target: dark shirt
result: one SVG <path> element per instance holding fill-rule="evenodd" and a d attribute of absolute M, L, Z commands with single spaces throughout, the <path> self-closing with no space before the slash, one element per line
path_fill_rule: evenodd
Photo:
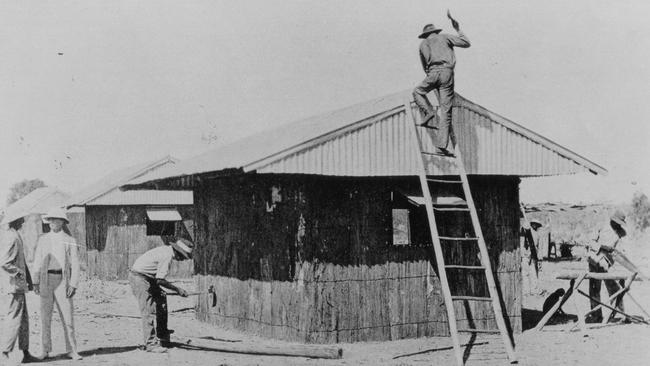
<path fill-rule="evenodd" d="M 431 69 L 442 68 L 454 68 L 456 63 L 453 47 L 457 47 L 466 48 L 470 47 L 470 42 L 463 32 L 458 31 L 458 36 L 447 34 L 440 34 L 432 33 L 420 43 L 420 59 L 425 73 L 428 73 Z"/>

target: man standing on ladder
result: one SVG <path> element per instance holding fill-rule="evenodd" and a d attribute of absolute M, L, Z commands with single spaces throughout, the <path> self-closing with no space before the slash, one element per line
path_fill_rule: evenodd
<path fill-rule="evenodd" d="M 437 148 L 437 153 L 449 156 L 454 155 L 448 149 L 448 145 L 452 114 L 452 102 L 454 95 L 454 73 L 455 61 L 454 47 L 469 48 L 470 44 L 469 40 L 461 30 L 457 21 L 453 19 L 448 10 L 447 15 L 451 21 L 453 28 L 457 31 L 458 35 L 441 34 L 442 29 L 438 29 L 432 24 L 427 24 L 419 36 L 422 40 L 419 50 L 420 58 L 426 77 L 413 91 L 414 100 L 424 115 L 422 126 L 438 129 L 434 142 Z M 427 98 L 427 94 L 432 91 L 436 93 L 440 110 L 440 121 L 435 121 L 437 113 Z"/>

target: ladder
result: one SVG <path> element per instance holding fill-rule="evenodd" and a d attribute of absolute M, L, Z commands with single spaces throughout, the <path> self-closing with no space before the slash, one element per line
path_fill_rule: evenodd
<path fill-rule="evenodd" d="M 482 232 L 474 202 L 472 196 L 460 149 L 454 140 L 453 131 L 450 131 L 450 138 L 454 148 L 454 156 L 439 155 L 433 152 L 425 151 L 421 131 L 426 131 L 427 127 L 419 126 L 412 109 L 412 98 L 407 98 L 404 105 L 407 119 L 412 119 L 413 131 L 418 143 L 415 147 L 419 156 L 419 178 L 424 198 L 432 242 L 434 250 L 449 324 L 449 328 L 454 350 L 458 365 L 463 366 L 464 362 L 459 337 L 459 332 L 471 333 L 474 338 L 477 333 L 500 333 L 510 363 L 517 363 L 515 352 L 503 315 L 499 296 L 493 274 L 486 244 Z M 491 301 L 498 330 L 489 330 L 472 328 L 468 329 L 458 329 L 454 307 L 455 301 Z M 484 271 L 490 297 L 474 296 L 460 296 L 451 294 L 447 274 L 448 269 L 467 272 Z M 436 214 L 441 215 L 453 211 L 470 213 L 474 237 L 459 237 L 439 236 L 436 220 Z M 462 242 L 466 245 L 478 245 L 481 265 L 445 264 L 441 243 L 450 243 L 452 242 Z M 450 207 L 444 208 L 434 204 L 430 188 L 429 184 L 462 185 L 465 203 L 462 207 Z M 432 157 L 439 159 L 448 159 L 455 162 L 458 179 L 434 179 L 427 176 L 425 158 Z"/>

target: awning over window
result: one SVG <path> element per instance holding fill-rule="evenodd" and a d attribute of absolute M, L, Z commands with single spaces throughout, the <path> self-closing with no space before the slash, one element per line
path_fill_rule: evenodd
<path fill-rule="evenodd" d="M 182 219 L 181 215 L 176 209 L 172 208 L 168 208 L 164 209 L 147 209 L 146 211 L 148 219 L 152 221 L 181 221 Z"/>
<path fill-rule="evenodd" d="M 434 205 L 465 205 L 466 203 L 464 200 L 458 197 L 450 196 L 436 196 L 432 198 Z M 407 196 L 406 197 L 410 203 L 417 206 L 421 206 L 425 205 L 425 201 L 424 197 L 420 196 Z"/>

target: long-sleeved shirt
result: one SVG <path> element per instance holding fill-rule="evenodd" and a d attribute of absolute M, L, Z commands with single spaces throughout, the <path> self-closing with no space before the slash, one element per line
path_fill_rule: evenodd
<path fill-rule="evenodd" d="M 462 32 L 458 30 L 458 36 L 447 34 L 438 34 L 432 33 L 420 43 L 420 58 L 423 69 L 427 74 L 431 69 L 442 68 L 454 68 L 456 63 L 455 53 L 453 47 L 467 48 L 470 47 L 470 42 L 466 35 Z"/>
<path fill-rule="evenodd" d="M 28 291 L 29 284 L 31 284 L 31 277 L 26 263 L 22 239 L 19 234 L 15 229 L 10 229 L 0 233 L 0 272 L 2 272 L 1 287 L 3 293 L 24 293 Z"/>
<path fill-rule="evenodd" d="M 38 241 L 35 252 L 33 265 L 34 271 L 34 284 L 39 284 L 42 277 L 46 275 L 48 270 L 62 270 L 67 286 L 78 288 L 80 266 L 78 258 L 78 249 L 75 239 L 62 231 L 56 232 L 50 232 L 41 236 Z"/>
<path fill-rule="evenodd" d="M 596 233 L 592 239 L 590 246 L 594 253 L 591 253 L 592 258 L 596 261 L 600 260 L 599 256 L 602 256 L 607 262 L 610 267 L 614 262 L 613 255 L 605 251 L 601 251 L 601 247 L 604 245 L 612 248 L 616 248 L 619 245 L 623 238 L 618 235 L 611 226 L 612 225 L 608 225 L 601 229 Z"/>

